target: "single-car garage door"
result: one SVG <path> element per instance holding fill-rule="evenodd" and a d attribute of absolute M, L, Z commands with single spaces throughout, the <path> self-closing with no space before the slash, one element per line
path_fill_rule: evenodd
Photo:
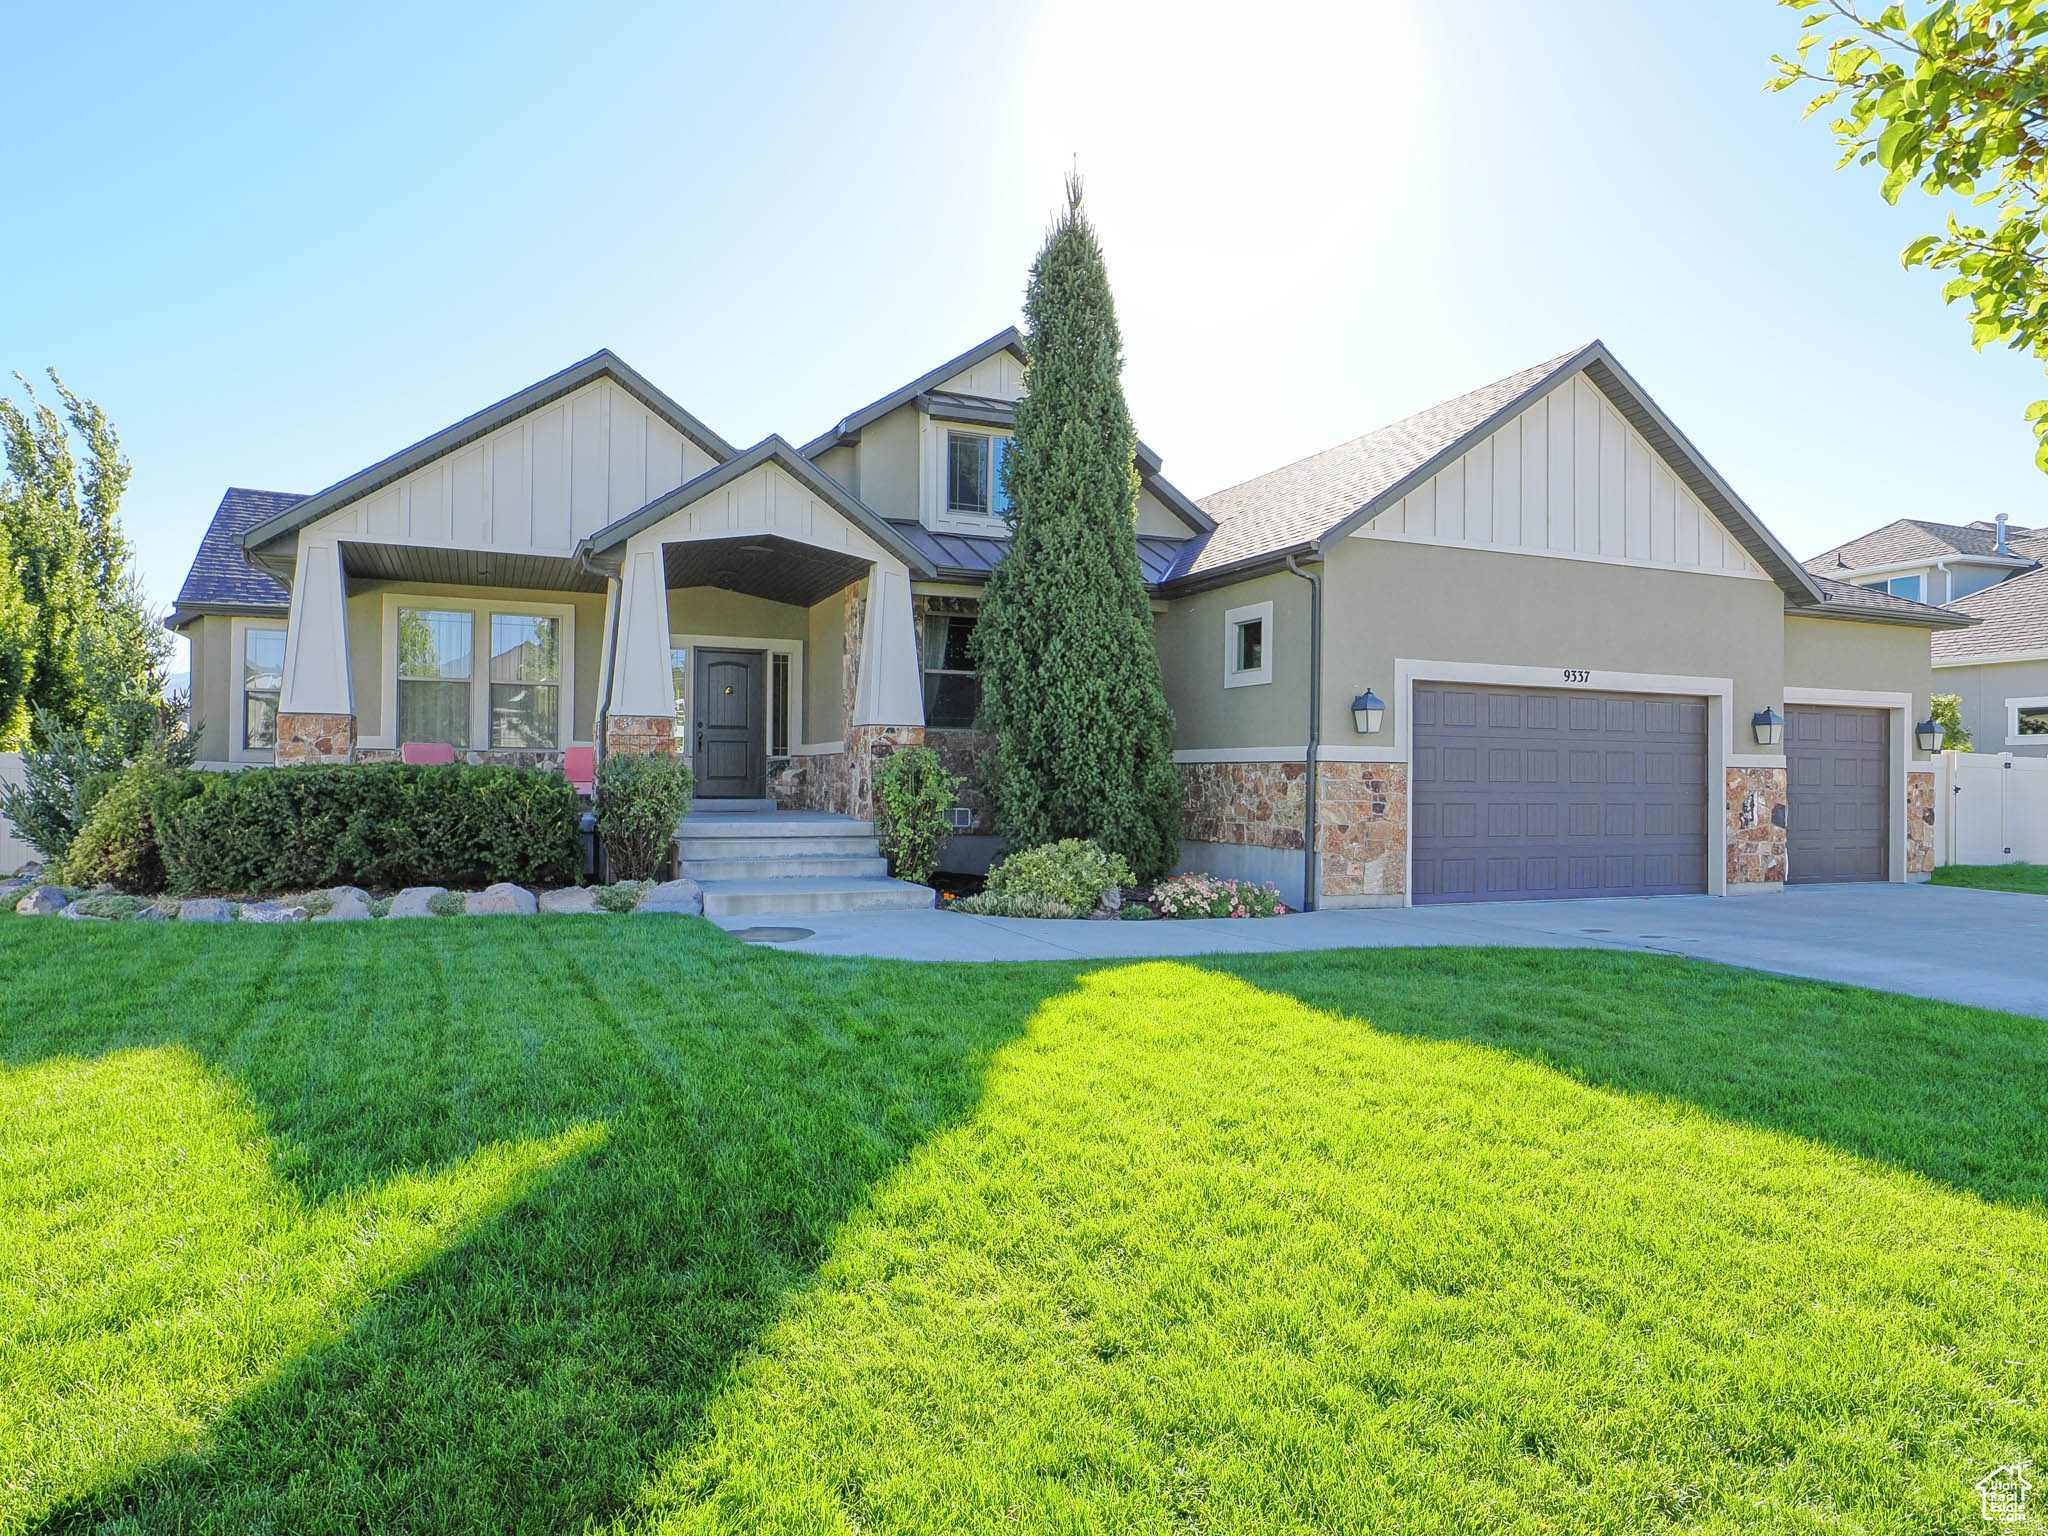
<path fill-rule="evenodd" d="M 1788 776 L 1788 880 L 1792 883 L 1882 881 L 1888 877 L 1889 715 L 1883 710 L 1787 704 L 1785 729 Z"/>
<path fill-rule="evenodd" d="M 1427 903 L 1695 893 L 1706 890 L 1706 703 L 1700 698 L 1442 684 L 1416 684 L 1412 712 L 1412 900 Z"/>

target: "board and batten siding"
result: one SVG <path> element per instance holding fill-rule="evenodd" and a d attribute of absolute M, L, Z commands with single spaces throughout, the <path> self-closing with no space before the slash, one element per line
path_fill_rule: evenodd
<path fill-rule="evenodd" d="M 598 380 L 454 451 L 320 520 L 314 529 L 375 542 L 568 555 L 582 539 L 716 465 L 707 453 L 610 380 Z"/>
<path fill-rule="evenodd" d="M 938 391 L 974 395 L 992 399 L 1015 400 L 1021 398 L 1024 392 L 1024 363 L 1007 350 L 1003 350 L 937 385 Z"/>
<path fill-rule="evenodd" d="M 1539 400 L 1361 529 L 1358 537 L 1463 546 L 1652 566 L 1767 581 L 1771 579 L 1591 383 L 1581 375 Z"/>

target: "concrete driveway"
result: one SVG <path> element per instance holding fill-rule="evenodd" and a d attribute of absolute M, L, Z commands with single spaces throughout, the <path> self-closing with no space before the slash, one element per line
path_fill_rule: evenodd
<path fill-rule="evenodd" d="M 2048 898 L 1920 885 L 1879 884 L 1796 888 L 1780 894 L 1738 898 L 1668 897 L 1517 903 L 1301 914 L 1259 921 L 1053 922 L 978 917 L 940 911 L 724 919 L 720 924 L 736 932 L 775 925 L 808 930 L 811 936 L 775 946 L 815 954 L 955 961 L 1148 958 L 1215 953 L 1429 945 L 1495 945 L 1610 948 L 1677 954 L 1746 967 L 2048 1017 Z"/>

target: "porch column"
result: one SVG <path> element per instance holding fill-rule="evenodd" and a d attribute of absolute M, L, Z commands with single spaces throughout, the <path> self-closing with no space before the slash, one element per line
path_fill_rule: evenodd
<path fill-rule="evenodd" d="M 669 660 L 669 623 L 664 562 L 659 542 L 644 547 L 631 541 L 617 581 L 612 584 L 608 605 L 610 692 L 603 736 L 605 751 L 652 755 L 673 752 L 676 710 Z"/>
<path fill-rule="evenodd" d="M 853 711 L 845 732 L 846 767 L 850 771 L 851 813 L 861 819 L 873 816 L 873 775 L 876 764 L 900 748 L 924 744 L 923 686 L 919 664 L 909 571 L 903 564 L 883 556 L 871 568 L 860 636 L 860 651 Z"/>
<path fill-rule="evenodd" d="M 338 542 L 302 540 L 298 547 L 287 629 L 287 643 L 276 725 L 276 761 L 281 765 L 350 762 L 357 738 L 349 668 L 345 578 Z"/>

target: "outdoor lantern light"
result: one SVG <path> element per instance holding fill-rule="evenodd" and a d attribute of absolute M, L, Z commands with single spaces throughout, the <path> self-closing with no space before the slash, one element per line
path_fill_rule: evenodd
<path fill-rule="evenodd" d="M 1784 718 L 1772 710 L 1767 708 L 1752 715 L 1752 726 L 1757 744 L 1766 748 L 1782 745 Z"/>
<path fill-rule="evenodd" d="M 1383 719 L 1384 703 L 1369 689 L 1353 699 L 1352 710 L 1356 730 L 1362 734 L 1374 734 L 1380 731 Z"/>
<path fill-rule="evenodd" d="M 1920 750 L 1931 754 L 1941 750 L 1945 739 L 1945 727 L 1938 721 L 1931 718 L 1917 724 L 1915 728 L 1916 739 Z"/>

